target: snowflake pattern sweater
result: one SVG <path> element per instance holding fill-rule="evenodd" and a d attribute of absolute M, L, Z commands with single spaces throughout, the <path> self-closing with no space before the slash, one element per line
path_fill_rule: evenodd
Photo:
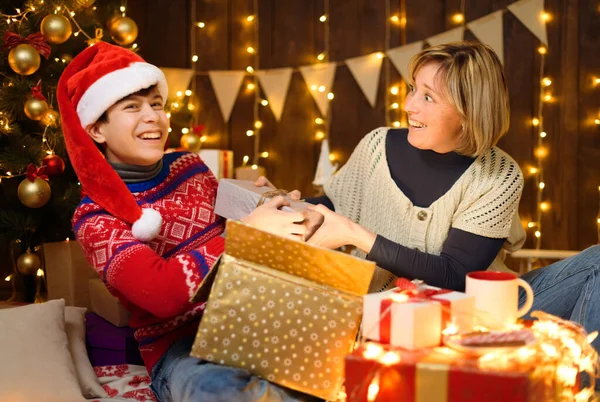
<path fill-rule="evenodd" d="M 178 152 L 164 155 L 163 167 L 158 176 L 146 182 L 127 184 L 141 208 L 150 207 L 160 212 L 163 218 L 161 233 L 149 243 L 140 242 L 133 237 L 129 224 L 111 215 L 87 197 L 83 198 L 73 217 L 74 232 L 88 260 L 101 277 L 112 294 L 119 298 L 124 307 L 132 314 L 129 325 L 135 329 L 135 336 L 140 345 L 140 351 L 149 372 L 171 344 L 183 337 L 195 335 L 205 302 L 193 304 L 188 301 L 224 248 L 224 220 L 213 213 L 217 187 L 217 180 L 198 156 L 194 154 Z"/>

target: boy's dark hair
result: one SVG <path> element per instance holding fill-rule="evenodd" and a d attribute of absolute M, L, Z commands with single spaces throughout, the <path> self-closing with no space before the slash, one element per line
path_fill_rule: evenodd
<path fill-rule="evenodd" d="M 115 104 L 130 96 L 147 96 L 153 89 L 157 87 L 157 85 L 152 85 L 152 86 L 142 89 L 134 93 L 130 94 L 116 102 L 115 103 Z M 108 118 L 107 111 L 106 111 L 97 119 L 96 123 L 104 123 L 108 122 Z"/>

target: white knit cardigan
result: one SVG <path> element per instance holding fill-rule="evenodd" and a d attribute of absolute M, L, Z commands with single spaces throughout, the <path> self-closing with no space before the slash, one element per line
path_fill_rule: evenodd
<path fill-rule="evenodd" d="M 343 168 L 324 185 L 325 192 L 334 204 L 336 212 L 348 217 L 365 228 L 402 245 L 435 255 L 439 255 L 451 228 L 455 228 L 478 235 L 493 238 L 505 238 L 503 249 L 513 251 L 521 248 L 526 238 L 518 214 L 518 208 L 523 186 L 523 176 L 517 163 L 507 154 L 495 146 L 476 159 L 447 192 L 426 208 L 415 206 L 398 187 L 391 176 L 387 161 L 395 156 L 386 154 L 386 138 L 389 128 L 378 128 L 366 135 L 360 142 Z M 371 285 L 371 292 L 391 287 L 395 277 L 382 269 L 378 269 Z M 502 250 L 488 269 L 495 270 L 508 270 L 504 264 L 504 254 Z M 364 253 L 357 251 L 357 255 L 364 257 Z"/>

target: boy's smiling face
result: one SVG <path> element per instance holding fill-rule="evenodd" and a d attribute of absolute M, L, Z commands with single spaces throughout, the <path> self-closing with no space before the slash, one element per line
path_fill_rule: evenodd
<path fill-rule="evenodd" d="M 165 144 L 167 140 L 169 123 L 163 104 L 163 100 L 155 85 L 148 90 L 143 90 L 128 96 L 111 106 L 105 113 L 107 119 L 102 119 L 85 129 L 95 142 L 104 145 L 106 159 L 111 162 L 144 166 L 153 165 L 163 157 Z"/>

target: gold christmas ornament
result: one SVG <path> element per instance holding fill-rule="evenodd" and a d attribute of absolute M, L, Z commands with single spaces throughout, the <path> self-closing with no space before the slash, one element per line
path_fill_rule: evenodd
<path fill-rule="evenodd" d="M 17 191 L 19 200 L 26 206 L 30 208 L 39 208 L 45 205 L 49 201 L 51 194 L 51 190 L 49 184 L 41 178 L 37 177 L 32 183 L 27 177 L 20 184 Z"/>
<path fill-rule="evenodd" d="M 193 153 L 197 153 L 200 150 L 202 142 L 199 136 L 193 133 L 190 133 L 182 135 L 180 142 L 181 146 L 187 150 Z"/>
<path fill-rule="evenodd" d="M 29 119 L 38 121 L 42 119 L 49 109 L 48 103 L 44 100 L 40 100 L 36 98 L 32 97 L 25 102 L 24 109 L 25 113 Z"/>
<path fill-rule="evenodd" d="M 135 22 L 131 18 L 127 17 L 121 17 L 111 21 L 109 26 L 109 30 L 112 38 L 118 45 L 124 46 L 132 44 L 136 39 L 138 35 L 138 28 Z"/>
<path fill-rule="evenodd" d="M 45 125 L 46 126 L 56 127 L 58 125 L 59 121 L 59 113 L 54 109 L 50 108 L 44 115 L 41 119 L 41 123 Z"/>
<path fill-rule="evenodd" d="M 63 43 L 68 40 L 72 33 L 72 29 L 70 21 L 65 16 L 58 14 L 48 14 L 42 21 L 40 27 L 41 32 L 50 43 L 59 44 Z"/>
<path fill-rule="evenodd" d="M 40 66 L 41 60 L 40 55 L 33 46 L 26 44 L 20 44 L 9 51 L 8 60 L 10 66 L 13 71 L 21 75 L 30 75 L 36 72 Z"/>
<path fill-rule="evenodd" d="M 36 274 L 38 270 L 41 266 L 41 261 L 37 254 L 33 253 L 28 249 L 25 253 L 20 256 L 17 261 L 17 268 L 20 273 L 24 275 L 32 275 Z"/>

